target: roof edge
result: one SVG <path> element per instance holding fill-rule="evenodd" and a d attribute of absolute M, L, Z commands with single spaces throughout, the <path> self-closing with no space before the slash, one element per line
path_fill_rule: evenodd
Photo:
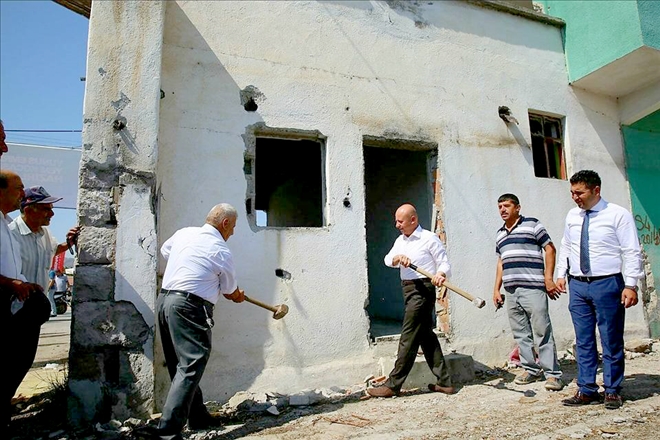
<path fill-rule="evenodd" d="M 480 7 L 496 10 L 536 21 L 561 28 L 565 27 L 565 21 L 559 18 L 554 17 L 525 8 L 513 5 L 504 1 L 498 0 L 462 0 L 465 2 Z"/>
<path fill-rule="evenodd" d="M 54 2 L 68 9 L 85 17 L 89 19 L 91 14 L 92 0 L 51 0 Z"/>

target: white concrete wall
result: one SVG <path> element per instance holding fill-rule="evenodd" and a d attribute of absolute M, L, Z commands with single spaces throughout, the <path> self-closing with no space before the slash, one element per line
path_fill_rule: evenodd
<path fill-rule="evenodd" d="M 123 420 L 130 416 L 143 416 L 153 410 L 153 360 L 154 308 L 156 295 L 157 239 L 154 208 L 156 179 L 159 97 L 165 3 L 158 2 L 94 2 L 90 23 L 84 110 L 83 142 L 78 203 L 78 220 L 82 228 L 76 264 L 76 300 L 72 308 L 73 319 L 68 382 L 72 397 L 69 401 L 69 421 L 75 425 L 92 421 L 101 414 Z"/>
<path fill-rule="evenodd" d="M 495 270 L 494 235 L 501 222 L 496 209 L 497 196 L 510 191 L 520 196 L 524 214 L 539 217 L 555 240 L 561 240 L 564 215 L 573 206 L 567 181 L 534 178 L 530 148 L 517 142 L 515 136 L 529 143 L 528 108 L 565 116 L 569 175 L 582 168 L 596 169 L 603 177 L 603 195 L 609 200 L 629 207 L 616 101 L 569 88 L 559 28 L 459 2 L 423 2 L 393 9 L 385 2 L 298 1 L 294 2 L 178 2 L 167 3 L 163 48 L 158 166 L 161 195 L 158 216 L 159 244 L 180 227 L 201 224 L 207 211 L 217 202 L 230 202 L 241 212 L 235 235 L 228 241 L 237 261 L 239 281 L 247 294 L 271 304 L 286 303 L 291 309 L 285 320 L 273 321 L 269 313 L 249 304 L 236 304 L 220 299 L 215 314 L 214 351 L 202 385 L 207 399 L 223 399 L 242 389 L 289 392 L 309 387 L 357 383 L 375 367 L 367 337 L 369 323 L 363 308 L 368 295 L 364 214 L 363 135 L 417 139 L 438 143 L 448 250 L 453 269 L 453 283 L 489 301 L 481 310 L 455 295 L 451 302 L 452 347 L 486 364 L 500 363 L 513 344 L 505 313 L 494 312 L 490 301 Z M 251 229 L 245 217 L 246 179 L 242 171 L 246 129 L 259 122 L 271 127 L 320 131 L 327 139 L 326 171 L 328 227 L 314 229 Z M 552 304 L 551 312 L 559 348 L 565 348 L 574 338 L 565 296 Z M 257 112 L 249 113 L 242 108 L 238 92 L 250 84 L 264 93 Z M 510 131 L 497 115 L 499 105 L 508 105 L 521 124 Z M 627 315 L 633 327 L 644 324 L 639 306 Z M 292 272 L 289 283 L 275 277 L 276 267 Z M 350 189 L 352 210 L 345 209 L 340 202 Z"/>

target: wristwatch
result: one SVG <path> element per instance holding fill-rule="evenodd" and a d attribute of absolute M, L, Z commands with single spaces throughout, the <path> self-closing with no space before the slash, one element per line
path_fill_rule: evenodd
<path fill-rule="evenodd" d="M 625 286 L 626 289 L 630 289 L 636 292 L 637 294 L 638 290 L 638 286 L 636 285 L 634 286 Z"/>

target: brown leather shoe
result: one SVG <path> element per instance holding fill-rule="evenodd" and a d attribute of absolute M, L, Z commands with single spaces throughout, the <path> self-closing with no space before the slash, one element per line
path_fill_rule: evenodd
<path fill-rule="evenodd" d="M 428 389 L 433 392 L 437 392 L 447 394 L 455 394 L 456 392 L 456 388 L 452 386 L 446 387 L 441 386 L 436 384 L 428 384 Z"/>
<path fill-rule="evenodd" d="M 606 409 L 617 409 L 621 407 L 623 403 L 622 398 L 619 394 L 615 393 L 605 393 L 604 405 Z"/>
<path fill-rule="evenodd" d="M 599 404 L 603 402 L 601 394 L 587 395 L 578 390 L 574 396 L 570 398 L 562 400 L 562 404 L 565 406 L 579 406 L 586 405 Z"/>
<path fill-rule="evenodd" d="M 377 387 L 367 388 L 367 392 L 370 396 L 375 397 L 385 397 L 383 398 L 392 397 L 397 395 L 399 394 L 392 389 L 388 387 L 384 386 L 379 386 Z"/>

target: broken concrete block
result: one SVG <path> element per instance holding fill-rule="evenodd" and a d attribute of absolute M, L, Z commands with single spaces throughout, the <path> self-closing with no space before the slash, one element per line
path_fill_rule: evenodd
<path fill-rule="evenodd" d="M 310 404 L 310 401 L 309 396 L 305 395 L 292 395 L 290 396 L 289 397 L 289 405 L 294 406 L 305 406 Z"/>
<path fill-rule="evenodd" d="M 237 393 L 229 399 L 228 404 L 230 408 L 234 408 L 237 410 L 247 410 L 251 407 L 253 403 L 252 397 L 251 393 L 243 392 L 242 391 Z"/>
<path fill-rule="evenodd" d="M 652 340 L 648 339 L 639 339 L 626 342 L 624 346 L 626 351 L 638 353 L 647 353 L 651 351 L 653 344 Z"/>

